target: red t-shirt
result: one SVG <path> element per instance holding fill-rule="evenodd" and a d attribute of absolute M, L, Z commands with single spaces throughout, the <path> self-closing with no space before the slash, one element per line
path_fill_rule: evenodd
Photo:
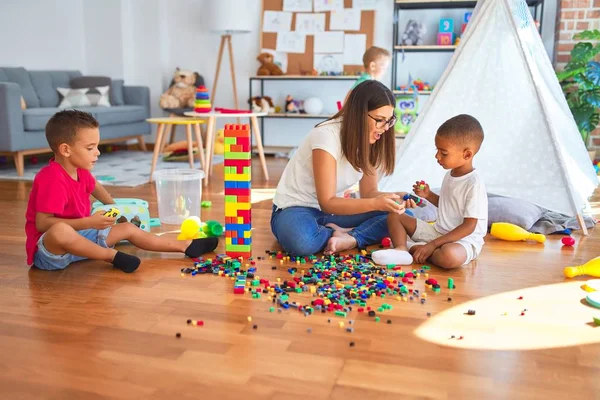
<path fill-rule="evenodd" d="M 91 173 L 84 169 L 77 169 L 78 180 L 74 180 L 61 165 L 51 159 L 48 165 L 42 168 L 35 176 L 29 198 L 26 214 L 26 221 L 25 230 L 27 238 L 26 242 L 27 264 L 32 266 L 35 253 L 38 249 L 37 243 L 42 234 L 36 228 L 36 212 L 52 214 L 57 218 L 70 219 L 75 219 L 89 216 L 91 212 L 90 194 L 94 191 L 96 183 L 95 179 Z"/>

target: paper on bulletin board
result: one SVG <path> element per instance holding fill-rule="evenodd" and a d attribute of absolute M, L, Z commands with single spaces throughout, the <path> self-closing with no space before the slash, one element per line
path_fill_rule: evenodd
<path fill-rule="evenodd" d="M 330 30 L 360 31 L 361 21 L 361 10 L 351 8 L 349 9 L 337 10 L 331 11 L 330 22 Z"/>
<path fill-rule="evenodd" d="M 288 59 L 287 53 L 279 52 L 276 51 L 272 49 L 263 49 L 262 48 L 261 53 L 268 53 L 272 55 L 273 55 L 273 62 L 280 67 L 284 74 L 287 73 Z"/>
<path fill-rule="evenodd" d="M 292 13 L 288 12 L 272 11 L 264 11 L 263 24 L 263 32 L 286 32 L 291 31 Z"/>
<path fill-rule="evenodd" d="M 290 12 L 312 12 L 312 0 L 284 0 L 282 10 Z"/>
<path fill-rule="evenodd" d="M 313 60 L 313 68 L 319 73 L 323 72 L 332 73 L 342 73 L 344 65 L 343 58 L 343 54 L 323 53 L 314 53 Z"/>
<path fill-rule="evenodd" d="M 377 0 L 353 0 L 353 7 L 354 9 L 365 10 L 375 10 L 377 7 Z"/>
<path fill-rule="evenodd" d="M 295 31 L 300 32 L 307 34 L 313 34 L 317 32 L 321 32 L 325 31 L 325 14 L 323 13 L 307 14 L 309 13 L 297 13 L 296 16 L 295 27 Z"/>
<path fill-rule="evenodd" d="M 281 32 L 277 34 L 276 47 L 276 52 L 291 53 L 305 53 L 306 41 L 306 34 L 297 32 L 293 32 Z"/>
<path fill-rule="evenodd" d="M 317 12 L 337 10 L 343 9 L 344 7 L 344 0 L 314 0 L 314 11 Z"/>
<path fill-rule="evenodd" d="M 343 63 L 346 65 L 363 65 L 363 56 L 366 50 L 366 34 L 345 34 L 344 38 L 344 42 Z"/>
<path fill-rule="evenodd" d="M 344 32 L 320 32 L 314 34 L 314 53 L 343 53 L 344 49 Z"/>

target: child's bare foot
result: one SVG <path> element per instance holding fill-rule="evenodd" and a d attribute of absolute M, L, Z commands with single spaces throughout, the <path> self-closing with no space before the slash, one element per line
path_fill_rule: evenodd
<path fill-rule="evenodd" d="M 329 223 L 324 226 L 326 226 L 331 228 L 335 231 L 339 232 L 346 233 L 350 231 L 355 228 L 343 228 L 333 223 Z"/>
<path fill-rule="evenodd" d="M 325 255 L 329 255 L 354 248 L 357 246 L 356 239 L 350 235 L 346 232 L 334 231 L 333 236 L 329 240 L 326 247 L 323 252 Z"/>

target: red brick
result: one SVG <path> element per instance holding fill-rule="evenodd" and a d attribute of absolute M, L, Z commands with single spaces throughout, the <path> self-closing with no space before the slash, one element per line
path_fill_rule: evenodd
<path fill-rule="evenodd" d="M 575 11 L 571 11 L 573 10 L 569 11 L 562 11 L 560 16 L 561 20 L 572 19 L 576 18 L 575 17 Z"/>
<path fill-rule="evenodd" d="M 568 42 L 572 41 L 573 34 L 569 32 L 560 32 L 559 35 L 559 41 L 562 43 Z"/>
<path fill-rule="evenodd" d="M 558 54 L 557 59 L 557 60 L 560 64 L 560 62 L 566 63 L 569 62 L 570 59 L 570 55 L 568 54 Z"/>
<path fill-rule="evenodd" d="M 568 30 L 572 30 L 571 31 L 575 29 L 575 24 L 577 24 L 573 21 L 569 21 L 567 24 L 567 26 Z"/>
<path fill-rule="evenodd" d="M 589 25 L 589 22 L 577 22 L 576 29 L 579 30 L 584 30 L 588 29 Z"/>
<path fill-rule="evenodd" d="M 594 5 L 593 3 L 594 8 L 600 8 L 600 0 L 594 0 Z"/>
<path fill-rule="evenodd" d="M 587 18 L 590 19 L 596 19 L 600 18 L 600 10 L 587 10 L 586 15 Z"/>
<path fill-rule="evenodd" d="M 558 50 L 560 52 L 569 52 L 573 49 L 574 45 L 575 44 L 569 43 L 559 43 Z"/>

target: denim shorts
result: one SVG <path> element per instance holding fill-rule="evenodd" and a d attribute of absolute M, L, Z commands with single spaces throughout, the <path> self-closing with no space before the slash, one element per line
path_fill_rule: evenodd
<path fill-rule="evenodd" d="M 73 255 L 68 253 L 61 255 L 56 255 L 48 251 L 44 245 L 44 237 L 46 233 L 45 233 L 38 239 L 38 249 L 34 256 L 34 265 L 38 268 L 44 270 L 62 270 L 72 263 L 78 261 L 86 259 L 86 258 Z M 112 227 L 109 227 L 102 230 L 90 229 L 77 231 L 78 234 L 91 241 L 105 248 L 109 248 L 106 242 L 106 239 Z"/>

